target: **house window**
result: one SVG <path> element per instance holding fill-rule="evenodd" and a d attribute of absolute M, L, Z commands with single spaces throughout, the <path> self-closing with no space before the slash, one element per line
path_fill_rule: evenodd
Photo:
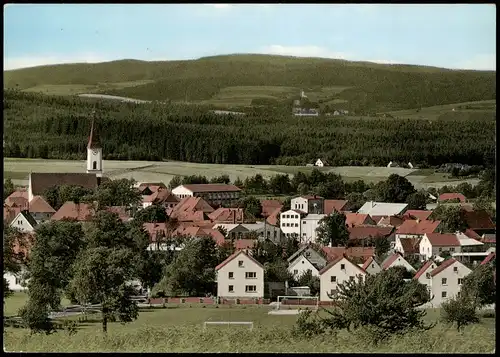
<path fill-rule="evenodd" d="M 445 286 L 447 285 L 447 278 L 442 278 L 442 285 Z"/>
<path fill-rule="evenodd" d="M 293 272 L 294 274 L 298 274 L 298 270 L 296 268 Z"/>
<path fill-rule="evenodd" d="M 245 274 L 245 278 L 248 279 L 255 279 L 257 278 L 256 273 L 257 272 L 246 272 Z"/>
<path fill-rule="evenodd" d="M 228 277 L 229 279 L 233 279 L 234 277 L 233 272 L 228 272 Z"/>
<path fill-rule="evenodd" d="M 336 276 L 331 276 L 331 282 L 335 283 L 336 281 Z"/>
<path fill-rule="evenodd" d="M 95 161 L 93 161 L 93 170 L 96 170 L 97 168 L 97 162 Z"/>
<path fill-rule="evenodd" d="M 289 227 L 291 225 L 288 223 L 286 223 L 286 227 Z"/>
<path fill-rule="evenodd" d="M 354 276 L 350 276 L 349 279 L 350 281 L 354 281 Z"/>
<path fill-rule="evenodd" d="M 442 252 L 442 248 L 440 246 L 439 251 L 440 252 Z"/>
<path fill-rule="evenodd" d="M 458 285 L 462 285 L 464 280 L 463 278 L 458 278 Z"/>
<path fill-rule="evenodd" d="M 285 215 L 285 218 L 290 218 L 290 215 Z"/>
<path fill-rule="evenodd" d="M 302 264 L 304 264 L 304 261 L 302 259 Z"/>
<path fill-rule="evenodd" d="M 228 292 L 234 292 L 234 286 L 233 285 L 229 285 L 228 288 Z"/>
<path fill-rule="evenodd" d="M 454 247 L 450 247 L 450 252 L 454 252 L 455 250 L 455 248 Z"/>
<path fill-rule="evenodd" d="M 281 226 L 284 227 L 285 225 L 285 223 L 283 222 L 281 222 Z"/>
<path fill-rule="evenodd" d="M 295 227 L 298 227 L 298 223 L 295 223 Z"/>
<path fill-rule="evenodd" d="M 312 270 L 311 269 L 307 269 L 307 270 L 308 273 L 312 273 Z"/>
<path fill-rule="evenodd" d="M 446 298 L 447 296 L 447 292 L 445 291 L 443 291 L 441 295 L 442 298 Z"/>
<path fill-rule="evenodd" d="M 338 294 L 338 289 L 331 289 L 330 294 L 333 298 L 334 297 Z"/>
<path fill-rule="evenodd" d="M 305 253 L 306 257 L 310 257 L 311 253 L 308 251 Z M 304 232 L 304 234 L 305 234 L 305 233 Z"/>
<path fill-rule="evenodd" d="M 341 270 L 345 270 L 345 264 L 341 264 Z"/>
<path fill-rule="evenodd" d="M 243 267 L 244 265 L 243 266 L 243 261 L 241 260 L 239 261 L 238 262 L 238 267 Z"/>
<path fill-rule="evenodd" d="M 306 223 L 305 219 L 302 223 L 305 225 Z"/>
<path fill-rule="evenodd" d="M 371 267 L 374 268 L 374 264 L 372 264 Z"/>
<path fill-rule="evenodd" d="M 17 277 L 15 277 L 15 285 L 19 285 L 20 283 L 20 279 Z"/>
<path fill-rule="evenodd" d="M 454 267 L 453 270 L 454 272 L 458 272 L 458 267 Z"/>
<path fill-rule="evenodd" d="M 430 273 L 426 273 L 426 278 L 428 279 L 432 278 L 431 277 Z"/>
<path fill-rule="evenodd" d="M 256 286 L 254 285 L 249 285 L 245 286 L 245 292 L 256 292 Z"/>

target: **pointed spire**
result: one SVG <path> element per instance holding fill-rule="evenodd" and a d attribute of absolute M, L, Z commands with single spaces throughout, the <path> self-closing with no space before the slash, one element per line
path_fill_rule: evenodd
<path fill-rule="evenodd" d="M 91 122 L 91 127 L 88 144 L 87 148 L 100 148 L 101 146 L 99 142 L 99 139 L 96 131 L 94 131 L 95 111 L 95 110 L 92 111 Z"/>

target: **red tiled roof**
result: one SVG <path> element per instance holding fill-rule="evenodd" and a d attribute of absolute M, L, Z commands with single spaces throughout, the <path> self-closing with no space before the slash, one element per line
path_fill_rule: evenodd
<path fill-rule="evenodd" d="M 419 279 L 426 271 L 434 262 L 431 260 L 429 260 L 424 263 L 424 264 L 417 272 L 414 277 L 414 279 Z"/>
<path fill-rule="evenodd" d="M 106 211 L 118 214 L 118 215 L 121 220 L 125 222 L 131 219 L 131 217 L 128 211 L 126 206 L 109 206 L 111 207 L 106 207 Z"/>
<path fill-rule="evenodd" d="M 237 239 L 239 240 L 235 240 L 235 248 L 236 250 L 249 249 L 253 248 L 256 243 L 256 240 L 250 239 Z"/>
<path fill-rule="evenodd" d="M 204 229 L 204 232 L 211 236 L 215 241 L 217 245 L 221 246 L 225 241 L 225 239 L 222 233 L 216 229 Z"/>
<path fill-rule="evenodd" d="M 387 226 L 398 227 L 403 224 L 404 220 L 403 218 L 394 216 L 386 216 L 378 221 L 377 224 L 377 225 L 382 226 Z"/>
<path fill-rule="evenodd" d="M 233 185 L 225 184 L 217 184 L 213 183 L 215 184 L 186 184 L 182 185 L 184 188 L 194 193 L 205 192 L 237 192 L 241 191 L 241 189 Z"/>
<path fill-rule="evenodd" d="M 451 258 L 445 261 L 439 266 L 430 273 L 432 278 L 438 274 L 456 262 L 457 262 L 455 259 Z"/>
<path fill-rule="evenodd" d="M 342 212 L 345 208 L 347 204 L 348 200 L 341 200 L 325 199 L 324 202 L 324 214 L 329 215 L 335 211 L 338 212 Z"/>
<path fill-rule="evenodd" d="M 83 203 L 75 204 L 72 200 L 64 203 L 61 207 L 50 219 L 57 221 L 66 218 L 76 219 L 78 221 L 90 221 L 92 218 L 94 212 L 92 206 L 89 204 Z"/>
<path fill-rule="evenodd" d="M 168 210 L 167 213 L 171 218 L 175 218 L 180 221 L 202 221 L 206 220 L 205 215 L 209 213 L 214 212 L 214 210 L 206 201 L 199 197 L 187 197 L 182 199 L 173 209 Z"/>
<path fill-rule="evenodd" d="M 29 194 L 27 190 L 25 189 L 18 189 L 12 193 L 5 199 L 6 201 L 12 198 L 19 198 L 19 197 L 23 198 L 27 200 L 29 199 Z"/>
<path fill-rule="evenodd" d="M 347 248 L 343 247 L 322 247 L 323 252 L 326 254 L 328 261 L 335 259 L 340 256 L 344 255 L 348 257 L 359 257 L 367 259 L 375 254 L 375 247 L 351 247 Z"/>
<path fill-rule="evenodd" d="M 481 236 L 472 230 L 472 229 L 469 228 L 465 230 L 464 234 L 470 238 L 473 239 L 480 240 L 481 242 Z"/>
<path fill-rule="evenodd" d="M 384 270 L 386 270 L 391 267 L 391 266 L 398 258 L 402 258 L 402 256 L 401 254 L 396 252 L 397 253 L 392 254 L 386 261 L 384 261 L 382 268 Z"/>
<path fill-rule="evenodd" d="M 412 219 L 427 220 L 432 213 L 432 211 L 422 210 L 407 210 L 402 217 Z"/>
<path fill-rule="evenodd" d="M 373 256 L 372 256 L 368 258 L 365 262 L 362 267 L 362 268 L 365 272 L 366 270 L 374 260 Z"/>
<path fill-rule="evenodd" d="M 448 233 L 444 234 L 438 233 L 426 233 L 426 235 L 430 242 L 432 246 L 460 246 L 460 244 L 459 240 L 455 234 Z"/>
<path fill-rule="evenodd" d="M 372 226 L 364 225 L 366 226 L 361 226 L 349 227 L 347 228 L 349 232 L 349 239 L 352 240 L 361 239 L 365 239 L 371 237 L 387 237 L 393 232 L 394 228 L 390 226 Z"/>
<path fill-rule="evenodd" d="M 230 262 L 241 254 L 245 255 L 246 256 L 255 263 L 259 266 L 264 269 L 263 265 L 261 264 L 250 255 L 243 250 L 239 250 L 234 253 L 216 267 L 215 270 L 217 271 L 219 270 Z"/>
<path fill-rule="evenodd" d="M 244 223 L 244 210 L 241 208 L 219 208 L 214 211 L 208 214 L 208 216 L 213 222 L 222 223 Z"/>
<path fill-rule="evenodd" d="M 485 265 L 490 262 L 494 259 L 495 259 L 496 255 L 496 253 L 495 252 L 491 252 L 480 264 L 481 265 Z"/>
<path fill-rule="evenodd" d="M 346 225 L 350 227 L 355 226 L 368 224 L 372 224 L 375 225 L 375 223 L 372 219 L 368 214 L 352 213 L 347 213 L 345 214 L 346 218 Z"/>
<path fill-rule="evenodd" d="M 29 204 L 29 212 L 32 213 L 54 213 L 56 212 L 46 201 L 42 196 L 34 196 L 30 203 Z"/>
<path fill-rule="evenodd" d="M 400 241 L 405 254 L 415 254 L 419 252 L 419 244 L 421 240 L 421 238 L 401 238 Z"/>
<path fill-rule="evenodd" d="M 274 226 L 276 226 L 278 223 L 278 218 L 281 212 L 281 208 L 277 208 L 272 212 L 271 213 L 266 219 L 268 223 Z"/>
<path fill-rule="evenodd" d="M 141 183 L 138 187 L 139 191 L 141 191 L 141 193 L 144 189 L 149 188 L 152 192 L 156 192 L 159 188 L 167 188 L 164 183 L 160 182 L 156 183 Z"/>
<path fill-rule="evenodd" d="M 30 173 L 31 181 L 32 195 L 42 195 L 46 189 L 54 186 L 69 185 L 81 186 L 90 189 L 95 189 L 98 185 L 98 179 L 95 174 L 79 173 Z"/>
<path fill-rule="evenodd" d="M 439 194 L 438 201 L 442 201 L 458 199 L 460 200 L 460 202 L 464 203 L 466 202 L 466 198 L 463 194 L 459 193 L 444 193 L 440 195 Z"/>
<path fill-rule="evenodd" d="M 347 256 L 343 255 L 339 256 L 327 264 L 324 268 L 319 271 L 319 275 L 321 275 L 326 272 L 334 266 L 344 259 L 345 259 L 350 263 L 355 266 L 358 270 L 364 274 L 366 274 L 366 271 L 348 259 Z"/>
<path fill-rule="evenodd" d="M 22 208 L 20 207 L 10 207 L 4 204 L 3 213 L 3 219 L 6 224 L 9 225 L 16 217 L 22 210 Z"/>
<path fill-rule="evenodd" d="M 27 209 L 28 205 L 29 202 L 27 198 L 21 197 L 12 197 L 5 200 L 5 204 L 11 207 L 19 207 L 23 209 Z"/>
<path fill-rule="evenodd" d="M 178 203 L 180 200 L 173 194 L 169 190 L 159 187 L 157 190 L 150 195 L 145 197 L 142 202 L 153 202 L 161 204 L 162 203 L 169 202 Z"/>
<path fill-rule="evenodd" d="M 262 211 L 262 215 L 263 217 L 267 217 L 277 209 L 282 209 L 283 205 L 280 201 L 276 200 L 261 200 Z"/>
<path fill-rule="evenodd" d="M 413 220 L 406 220 L 396 229 L 396 234 L 407 234 L 422 235 L 426 233 L 434 233 L 441 222 L 439 221 L 421 220 L 423 221 Z"/>
<path fill-rule="evenodd" d="M 495 229 L 495 225 L 492 221 L 489 215 L 486 211 L 482 210 L 476 211 L 464 211 L 464 217 L 466 222 L 469 228 L 473 230 L 482 229 Z"/>

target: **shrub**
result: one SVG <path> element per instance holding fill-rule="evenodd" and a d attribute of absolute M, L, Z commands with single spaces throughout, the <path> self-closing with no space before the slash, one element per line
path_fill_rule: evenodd
<path fill-rule="evenodd" d="M 308 338 L 325 333 L 325 328 L 320 320 L 317 315 L 313 315 L 311 310 L 300 310 L 297 320 L 294 326 L 292 331 L 293 335 Z"/>
<path fill-rule="evenodd" d="M 471 324 L 478 323 L 480 320 L 477 313 L 476 305 L 472 299 L 467 297 L 461 296 L 463 297 L 455 297 L 448 300 L 444 302 L 441 306 L 441 317 L 444 322 L 452 325 L 456 325 L 458 332 L 467 325 Z"/>

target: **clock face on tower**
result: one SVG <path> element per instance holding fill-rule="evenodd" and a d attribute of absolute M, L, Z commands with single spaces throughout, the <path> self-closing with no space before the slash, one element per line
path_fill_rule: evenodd
<path fill-rule="evenodd" d="M 95 155 L 97 155 L 98 151 L 96 150 L 92 150 L 92 153 Z"/>

